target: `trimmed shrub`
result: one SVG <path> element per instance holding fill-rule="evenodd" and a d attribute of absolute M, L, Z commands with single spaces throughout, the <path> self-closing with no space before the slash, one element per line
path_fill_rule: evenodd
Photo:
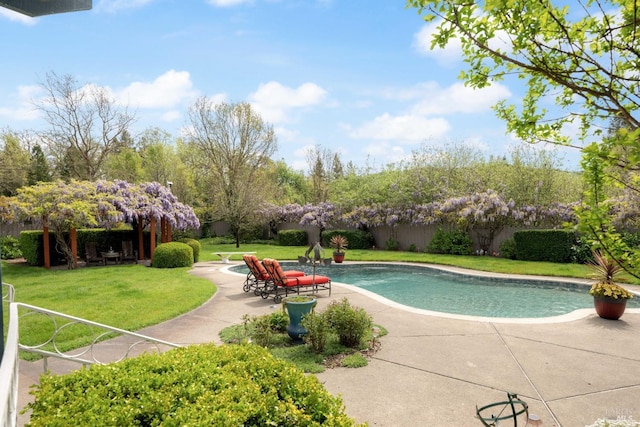
<path fill-rule="evenodd" d="M 341 398 L 332 396 L 314 375 L 308 376 L 287 362 L 274 358 L 266 349 L 253 345 L 225 345 L 216 347 L 212 343 L 181 348 L 159 355 L 145 355 L 109 365 L 97 365 L 65 375 L 44 375 L 33 393 L 36 399 L 27 405 L 31 410 L 30 425 L 34 427 L 70 424 L 90 426 L 94 425 L 143 426 L 159 425 L 258 426 L 274 425 L 287 426 L 356 426 L 355 422 L 344 413 L 344 405 Z"/>
<path fill-rule="evenodd" d="M 349 249 L 370 249 L 374 246 L 375 242 L 373 235 L 369 232 L 361 230 L 329 230 L 322 233 L 322 246 L 326 248 L 330 247 L 330 240 L 335 235 L 341 235 L 345 237 L 349 244 Z"/>
<path fill-rule="evenodd" d="M 359 346 L 362 340 L 371 329 L 373 324 L 371 316 L 362 308 L 352 307 L 347 298 L 337 301 L 333 301 L 329 304 L 324 312 L 331 327 L 339 337 L 339 342 L 343 345 L 349 347 L 355 347 Z"/>
<path fill-rule="evenodd" d="M 43 242 L 43 231 L 32 230 L 34 231 L 21 231 L 19 241 L 20 249 L 27 263 L 32 266 L 40 266 L 44 265 L 44 254 L 42 250 Z"/>
<path fill-rule="evenodd" d="M 194 257 L 192 247 L 186 244 L 179 242 L 169 242 L 158 245 L 155 250 L 153 257 L 153 267 L 160 268 L 169 268 L 190 267 L 192 266 Z"/>
<path fill-rule="evenodd" d="M 188 238 L 183 238 L 178 240 L 179 242 L 184 243 L 188 245 L 192 248 L 193 252 L 193 258 L 194 263 L 199 261 L 199 256 L 201 249 L 201 245 L 199 241 L 194 239 Z"/>
<path fill-rule="evenodd" d="M 515 260 L 517 255 L 516 248 L 516 244 L 514 238 L 510 238 L 502 241 L 499 246 L 500 254 L 503 258 Z"/>
<path fill-rule="evenodd" d="M 446 231 L 439 226 L 436 230 L 432 239 L 429 243 L 425 250 L 426 252 L 433 253 L 459 255 L 471 255 L 473 243 L 467 232 L 460 230 L 454 230 Z"/>
<path fill-rule="evenodd" d="M 20 244 L 19 240 L 12 236 L 5 236 L 0 238 L 0 253 L 2 259 L 14 259 L 22 257 L 22 253 L 20 250 Z"/>
<path fill-rule="evenodd" d="M 577 240 L 577 236 L 575 232 L 571 230 L 560 230 L 553 229 L 549 230 L 524 230 L 515 232 L 513 236 L 516 243 L 517 260 L 534 261 L 542 261 L 562 263 L 566 263 L 571 262 L 572 258 L 575 254 L 574 250 Z"/>
<path fill-rule="evenodd" d="M 302 230 L 282 230 L 278 232 L 278 244 L 282 246 L 304 246 L 308 245 L 308 235 L 306 231 Z"/>

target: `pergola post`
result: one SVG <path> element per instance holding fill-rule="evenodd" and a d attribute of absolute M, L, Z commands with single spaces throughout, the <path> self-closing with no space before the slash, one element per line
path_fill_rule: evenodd
<path fill-rule="evenodd" d="M 74 269 L 78 268 L 77 267 L 77 262 L 78 258 L 77 253 L 77 231 L 75 227 L 70 228 L 70 235 L 69 233 L 70 238 L 72 257 L 73 255 L 73 261 Z"/>
<path fill-rule="evenodd" d="M 156 244 L 156 221 L 154 217 L 151 217 L 150 220 L 150 258 L 152 262 L 153 260 L 153 255 L 155 250 Z"/>
<path fill-rule="evenodd" d="M 43 219 L 43 235 L 44 257 L 44 265 L 46 269 L 50 269 L 51 265 L 50 260 L 50 255 L 49 234 L 49 230 L 47 224 L 47 220 L 46 215 Z"/>
<path fill-rule="evenodd" d="M 144 250 L 143 231 L 142 219 L 139 215 L 138 217 L 137 226 L 138 230 L 138 234 L 139 248 L 138 252 L 139 254 L 139 260 L 144 260 L 145 258 Z"/>

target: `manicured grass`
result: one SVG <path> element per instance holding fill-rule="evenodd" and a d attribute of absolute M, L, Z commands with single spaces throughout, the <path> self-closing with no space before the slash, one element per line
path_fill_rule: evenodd
<path fill-rule="evenodd" d="M 215 285 L 208 280 L 188 275 L 188 268 L 170 269 L 151 268 L 140 265 L 130 265 L 82 268 L 77 270 L 46 270 L 42 268 L 11 264 L 3 262 L 2 281 L 14 285 L 16 301 L 83 318 L 127 330 L 134 331 L 175 317 L 199 306 L 209 299 L 216 291 Z M 51 331 L 50 323 L 41 316 L 28 316 L 20 320 L 20 341 L 27 344 L 41 343 Z M 81 338 L 82 328 L 77 328 L 77 332 L 66 330 L 62 349 L 69 349 L 87 344 L 86 339 Z M 8 322 L 5 314 L 5 327 Z"/>

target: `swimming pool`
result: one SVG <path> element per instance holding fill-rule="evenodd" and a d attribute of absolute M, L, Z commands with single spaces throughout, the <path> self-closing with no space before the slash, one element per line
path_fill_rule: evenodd
<path fill-rule="evenodd" d="M 331 277 L 332 281 L 347 284 L 383 297 L 398 304 L 422 310 L 458 315 L 493 318 L 542 318 L 565 315 L 579 309 L 593 309 L 593 297 L 588 294 L 590 285 L 579 283 L 526 279 L 520 279 L 467 275 L 425 266 L 398 264 L 356 263 L 317 267 L 317 273 Z M 302 266 L 295 263 L 282 262 L 283 268 L 311 271 L 311 266 Z M 640 298 L 635 298 L 628 301 L 627 308 L 640 308 Z M 246 266 L 235 266 L 232 271 L 247 272 Z"/>

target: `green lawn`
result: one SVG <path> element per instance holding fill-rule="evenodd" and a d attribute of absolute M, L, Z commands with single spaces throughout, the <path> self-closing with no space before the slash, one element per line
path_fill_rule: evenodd
<path fill-rule="evenodd" d="M 217 287 L 208 280 L 188 275 L 188 268 L 172 269 L 157 269 L 134 264 L 103 267 L 91 267 L 74 270 L 46 270 L 42 268 L 3 262 L 2 281 L 14 285 L 16 301 L 83 318 L 127 330 L 134 331 L 175 317 L 201 305 L 215 293 Z M 48 320 L 41 316 L 30 316 L 21 318 L 19 331 L 21 342 L 30 345 L 43 342 L 52 331 Z M 80 328 L 66 332 L 62 349 L 66 350 L 88 344 L 87 339 L 82 337 L 86 332 Z M 8 326 L 7 313 L 5 308 L 4 326 Z"/>

